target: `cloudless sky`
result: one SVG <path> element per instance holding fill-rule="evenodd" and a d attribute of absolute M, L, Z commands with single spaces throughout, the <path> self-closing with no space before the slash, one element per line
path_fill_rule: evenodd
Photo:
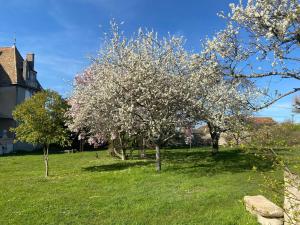
<path fill-rule="evenodd" d="M 187 39 L 186 48 L 190 50 L 198 51 L 200 47 L 200 40 L 211 36 L 219 30 L 225 27 L 225 21 L 217 16 L 218 12 L 223 11 L 228 12 L 228 5 L 232 2 L 237 2 L 237 0 L 0 0 L 1 9 L 0 18 L 0 46 L 12 46 L 16 37 L 17 47 L 24 57 L 29 52 L 34 52 L 36 56 L 35 65 L 39 80 L 43 87 L 53 89 L 65 96 L 69 95 L 72 89 L 72 81 L 75 75 L 89 65 L 89 57 L 96 55 L 101 45 L 101 40 L 103 33 L 109 30 L 109 21 L 113 18 L 120 22 L 124 21 L 122 28 L 128 36 L 140 27 L 146 27 L 158 31 L 160 35 L 165 35 L 169 32 L 173 34 L 183 35 Z M 269 108 L 258 113 L 261 116 L 271 116 L 278 121 L 283 121 L 291 118 L 291 108 L 293 96 L 289 96 Z M 284 91 L 294 87 L 295 83 L 291 81 L 277 81 L 271 88 Z M 300 116 L 295 114 L 295 119 L 300 122 Z"/>

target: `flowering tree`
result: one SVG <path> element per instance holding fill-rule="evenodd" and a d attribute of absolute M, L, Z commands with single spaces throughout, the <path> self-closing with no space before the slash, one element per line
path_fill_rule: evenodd
<path fill-rule="evenodd" d="M 206 122 L 209 128 L 212 141 L 213 153 L 217 153 L 219 146 L 219 139 L 222 132 L 233 130 L 241 127 L 245 121 L 253 112 L 252 107 L 256 98 L 260 96 L 260 91 L 256 88 L 252 82 L 245 78 L 235 78 L 225 75 L 227 68 L 227 62 L 220 57 L 220 55 L 216 49 L 222 48 L 221 47 L 217 37 L 211 40 L 209 38 L 203 45 L 203 49 L 201 53 L 192 57 L 192 72 L 189 81 L 193 91 L 194 106 L 197 120 Z M 233 58 L 235 53 L 231 52 L 228 48 L 228 52 L 220 51 L 224 57 Z"/>
<path fill-rule="evenodd" d="M 84 137 L 88 136 L 94 141 L 101 141 L 101 139 L 110 139 L 120 151 L 120 157 L 125 159 L 125 154 L 126 137 L 147 139 L 148 143 L 154 145 L 156 150 L 157 170 L 161 170 L 160 153 L 160 147 L 172 137 L 179 128 L 193 126 L 196 121 L 205 121 L 210 125 L 214 148 L 217 152 L 220 134 L 240 121 L 242 114 L 249 113 L 244 106 L 250 102 L 246 86 L 246 78 L 224 79 L 223 74 L 224 67 L 218 59 L 214 50 L 210 45 L 199 54 L 189 54 L 183 47 L 184 42 L 182 37 L 169 36 L 165 38 L 159 38 L 157 32 L 140 30 L 130 39 L 126 38 L 116 23 L 111 23 L 112 31 L 110 36 L 106 36 L 105 42 L 98 56 L 84 73 L 76 77 L 75 82 L 74 92 L 70 100 L 71 108 L 69 114 L 73 119 L 69 126 L 73 131 L 82 132 Z"/>
<path fill-rule="evenodd" d="M 232 128 L 244 121 L 243 117 L 248 116 L 251 111 L 261 109 L 271 105 L 276 101 L 290 94 L 297 92 L 300 88 L 296 87 L 292 90 L 282 94 L 275 92 L 275 94 L 270 93 L 268 89 L 264 90 L 260 90 L 254 87 L 254 83 L 248 80 L 273 76 L 278 77 L 299 80 L 300 69 L 294 66 L 291 66 L 291 62 L 296 62 L 300 60 L 296 55 L 299 44 L 299 2 L 291 0 L 278 1 L 276 0 L 267 1 L 261 0 L 248 0 L 245 7 L 241 1 L 239 5 L 231 4 L 230 7 L 232 12 L 226 16 L 222 13 L 220 15 L 228 19 L 228 26 L 223 30 L 219 32 L 211 39 L 206 40 L 196 63 L 200 69 L 196 71 L 202 73 L 200 83 L 201 83 L 204 76 L 211 88 L 202 88 L 203 84 L 198 86 L 199 93 L 202 97 L 198 97 L 200 105 L 201 119 L 206 118 L 205 120 L 208 124 L 212 138 L 214 147 L 217 151 L 217 142 L 221 132 Z M 199 82 L 193 80 L 193 83 L 199 84 Z"/>
<path fill-rule="evenodd" d="M 229 20 L 229 25 L 226 30 L 218 34 L 221 45 L 216 47 L 216 50 L 223 59 L 225 61 L 229 59 L 226 74 L 235 77 L 260 78 L 275 77 L 295 80 L 295 87 L 285 93 L 272 95 L 268 93 L 271 97 L 266 100 L 260 107 L 256 107 L 257 110 L 269 106 L 278 100 L 286 96 L 300 91 L 299 83 L 300 77 L 300 69 L 298 65 L 300 60 L 299 56 L 300 34 L 300 4 L 298 0 L 248 0 L 245 6 L 241 0 L 239 4 L 230 4 L 231 12 L 228 16 L 221 15 Z M 291 185 L 288 180 L 293 176 L 287 165 L 281 160 L 274 151 L 270 148 L 271 153 L 279 160 L 285 171 L 285 196 L 291 196 L 288 190 Z M 222 48 L 234 52 L 238 56 L 245 56 L 242 61 L 232 60 L 221 55 Z M 289 224 L 299 224 L 299 213 L 294 214 L 288 211 L 284 214 L 288 216 L 285 222 Z M 299 192 L 299 182 L 294 182 L 293 189 Z M 298 204 L 292 208 L 299 212 L 299 199 L 295 198 Z M 226 46 L 229 40 L 235 45 Z M 259 67 L 255 66 L 262 65 Z"/>
<path fill-rule="evenodd" d="M 226 74 L 237 77 L 260 78 L 273 76 L 276 77 L 293 79 L 296 81 L 300 80 L 300 69 L 297 65 L 300 60 L 298 55 L 300 40 L 300 6 L 298 0 L 272 0 L 268 1 L 262 0 L 248 0 L 245 6 L 242 1 L 238 4 L 230 4 L 231 12 L 228 16 L 221 15 L 229 20 L 229 24 L 226 30 L 217 34 L 216 39 L 220 43 L 214 47 L 228 64 Z M 290 94 L 300 91 L 300 87 L 296 86 L 294 89 L 282 94 L 277 94 L 259 107 L 259 109 L 266 107 L 272 104 L 276 101 Z M 236 56 L 233 58 L 229 57 L 221 52 L 232 52 Z M 262 65 L 257 67 L 258 64 Z"/>
<path fill-rule="evenodd" d="M 131 39 L 127 39 L 120 30 L 116 22 L 111 23 L 112 30 L 111 35 L 107 36 L 98 58 L 94 59 L 91 67 L 82 75 L 76 78 L 74 92 L 70 100 L 71 107 L 70 114 L 74 121 L 69 125 L 71 129 L 79 131 L 83 128 L 88 129 L 88 136 L 101 135 L 119 141 L 119 145 L 123 146 L 122 139 L 124 135 L 134 136 L 143 135 L 149 142 L 155 146 L 156 152 L 157 170 L 161 170 L 160 147 L 174 135 L 177 128 L 183 126 L 189 118 L 187 111 L 187 104 L 191 101 L 185 80 L 188 68 L 187 64 L 189 56 L 183 48 L 183 38 L 172 36 L 165 38 L 159 38 L 157 32 L 140 30 Z"/>
<path fill-rule="evenodd" d="M 245 122 L 247 117 L 251 116 L 253 111 L 248 105 L 252 98 L 254 98 L 254 94 L 247 90 L 242 89 L 239 82 L 235 83 L 222 80 L 220 80 L 219 83 L 215 83 L 213 86 L 209 87 L 207 91 L 204 96 L 202 91 L 202 97 L 198 100 L 201 105 L 200 115 L 200 119 L 206 122 L 208 126 L 212 140 L 213 154 L 217 153 L 219 148 L 219 141 L 221 133 L 228 131 L 233 131 L 240 128 Z"/>

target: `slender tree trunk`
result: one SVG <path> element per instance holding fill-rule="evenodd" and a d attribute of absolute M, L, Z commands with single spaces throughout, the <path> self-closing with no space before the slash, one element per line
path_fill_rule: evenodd
<path fill-rule="evenodd" d="M 236 146 L 239 146 L 240 142 L 239 141 L 239 136 L 238 136 L 236 137 L 235 138 Z"/>
<path fill-rule="evenodd" d="M 45 170 L 45 177 L 48 177 L 49 173 L 48 157 L 49 148 L 49 144 L 47 144 L 44 149 L 44 156 Z"/>
<path fill-rule="evenodd" d="M 109 144 L 108 151 L 109 155 L 113 157 L 116 156 L 115 153 L 115 141 L 113 140 L 111 140 Z"/>
<path fill-rule="evenodd" d="M 212 141 L 212 153 L 213 155 L 218 153 L 219 151 L 219 145 L 220 133 L 217 127 L 214 127 L 212 124 L 208 123 L 207 123 L 211 137 Z"/>
<path fill-rule="evenodd" d="M 134 149 L 132 147 L 130 150 L 130 158 L 133 160 L 134 157 L 133 156 Z"/>
<path fill-rule="evenodd" d="M 82 139 L 80 139 L 80 152 L 83 152 L 84 150 L 84 140 Z"/>
<path fill-rule="evenodd" d="M 121 158 L 122 160 L 126 160 L 127 159 L 126 155 L 126 152 L 122 147 L 121 152 Z"/>
<path fill-rule="evenodd" d="M 143 147 L 141 150 L 140 156 L 143 160 L 145 157 L 145 149 Z"/>
<path fill-rule="evenodd" d="M 160 153 L 160 149 L 159 145 L 157 145 L 155 146 L 156 152 L 156 171 L 159 172 L 161 171 L 161 164 Z"/>
<path fill-rule="evenodd" d="M 123 147 L 123 143 L 121 134 L 119 132 L 119 141 L 121 152 L 121 158 L 122 160 L 126 160 L 126 152 Z"/>
<path fill-rule="evenodd" d="M 114 156 L 119 157 L 121 159 L 123 159 L 123 154 L 122 153 L 120 154 L 116 149 L 116 148 L 111 149 L 113 150 Z"/>
<path fill-rule="evenodd" d="M 217 154 L 219 151 L 219 144 L 220 134 L 217 132 L 213 132 L 211 133 L 212 143 L 212 152 L 213 154 Z"/>
<path fill-rule="evenodd" d="M 141 158 L 145 158 L 145 140 L 143 137 L 142 144 L 141 152 L 140 156 Z"/>
<path fill-rule="evenodd" d="M 109 152 L 111 156 L 121 158 L 119 159 L 125 160 L 126 158 L 126 153 L 125 155 L 126 151 L 122 149 L 121 148 L 121 152 L 120 154 L 116 148 L 117 145 L 114 140 L 112 140 L 111 145 L 109 149 Z"/>

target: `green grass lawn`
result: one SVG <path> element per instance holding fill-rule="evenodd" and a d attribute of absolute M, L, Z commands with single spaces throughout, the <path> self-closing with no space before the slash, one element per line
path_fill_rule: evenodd
<path fill-rule="evenodd" d="M 42 154 L 4 156 L 0 157 L 0 225 L 16 224 L 20 225 L 33 224 L 133 224 L 205 224 L 210 225 L 257 224 L 255 218 L 245 211 L 242 200 L 243 196 L 260 194 L 262 187 L 258 184 L 263 184 L 262 174 L 273 174 L 271 166 L 268 162 L 260 160 L 251 154 L 246 154 L 238 150 L 222 149 L 218 156 L 212 157 L 209 148 L 196 148 L 191 151 L 184 149 L 163 150 L 162 173 L 156 173 L 153 158 L 153 151 L 148 153 L 149 160 L 130 160 L 125 162 L 109 157 L 106 151 L 100 152 L 98 159 L 95 152 L 89 152 L 70 154 L 50 154 L 50 175 L 48 179 L 43 178 L 44 170 Z M 257 173 L 251 168 L 257 168 Z"/>

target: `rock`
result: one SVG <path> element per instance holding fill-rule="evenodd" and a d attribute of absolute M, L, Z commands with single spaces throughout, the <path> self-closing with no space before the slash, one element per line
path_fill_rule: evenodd
<path fill-rule="evenodd" d="M 284 214 L 283 209 L 278 206 L 261 195 L 256 195 L 258 196 L 246 196 L 245 195 L 244 200 L 246 207 L 246 208 L 250 213 L 255 215 L 259 215 L 263 217 L 270 218 L 283 218 Z"/>
<path fill-rule="evenodd" d="M 257 215 L 258 222 L 263 225 L 283 225 L 283 219 L 281 218 L 266 218 L 259 215 Z"/>

